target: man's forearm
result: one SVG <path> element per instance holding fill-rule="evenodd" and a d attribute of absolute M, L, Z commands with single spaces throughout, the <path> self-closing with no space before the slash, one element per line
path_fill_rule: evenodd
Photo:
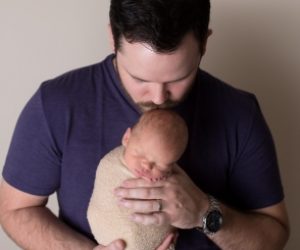
<path fill-rule="evenodd" d="M 6 232 L 18 245 L 24 249 L 32 250 L 41 249 L 47 250 L 48 249 L 63 250 L 68 249 L 77 250 L 90 250 L 97 245 L 96 244 L 84 236 L 78 233 L 59 220 L 50 210 L 45 207 L 32 207 L 28 208 L 23 208 L 6 213 L 1 222 L 3 228 Z"/>
<path fill-rule="evenodd" d="M 274 218 L 270 216 L 257 213 L 242 213 L 225 206 L 223 206 L 224 220 L 223 228 L 217 233 L 210 238 L 223 250 L 282 250 L 287 241 L 289 234 L 289 229 Z"/>

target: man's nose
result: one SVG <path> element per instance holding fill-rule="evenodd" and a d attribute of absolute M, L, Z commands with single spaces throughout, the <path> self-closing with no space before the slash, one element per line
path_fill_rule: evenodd
<path fill-rule="evenodd" d="M 160 105 L 164 103 L 169 97 L 169 90 L 168 92 L 166 84 L 162 83 L 155 83 L 155 85 L 153 87 L 152 98 L 152 102 L 157 105 Z"/>

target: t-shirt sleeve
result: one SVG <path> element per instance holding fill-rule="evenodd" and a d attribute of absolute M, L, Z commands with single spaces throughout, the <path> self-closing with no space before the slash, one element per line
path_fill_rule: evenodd
<path fill-rule="evenodd" d="M 248 123 L 247 135 L 244 142 L 241 146 L 239 155 L 232 169 L 230 177 L 230 188 L 233 195 L 233 199 L 238 200 L 240 205 L 244 208 L 251 209 L 257 209 L 273 205 L 283 200 L 284 196 L 283 191 L 274 144 L 272 136 L 263 116 L 255 97 L 252 109 L 252 114 L 251 119 Z"/>
<path fill-rule="evenodd" d="M 43 109 L 43 105 L 41 97 L 41 90 L 39 89 L 29 101 L 21 113 L 16 125 L 3 170 L 3 177 L 9 184 L 22 191 L 35 195 L 49 195 L 55 191 L 59 186 L 60 182 L 60 166 L 61 156 L 59 151 L 49 129 Z"/>

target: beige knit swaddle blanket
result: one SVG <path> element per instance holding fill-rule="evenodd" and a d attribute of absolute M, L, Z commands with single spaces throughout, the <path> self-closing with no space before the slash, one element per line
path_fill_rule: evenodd
<path fill-rule="evenodd" d="M 92 232 L 95 238 L 99 244 L 106 245 L 117 239 L 124 239 L 127 245 L 126 250 L 155 250 L 161 243 L 172 229 L 172 227 L 167 225 L 162 226 L 152 225 L 144 225 L 138 224 L 130 220 L 130 210 L 126 208 L 118 206 L 117 198 L 113 192 L 115 188 L 119 186 L 126 179 L 134 177 L 134 176 L 121 162 L 123 151 L 123 146 L 119 146 L 111 151 L 103 157 L 97 169 L 93 192 L 91 198 L 88 209 L 87 214 L 88 221 Z"/>

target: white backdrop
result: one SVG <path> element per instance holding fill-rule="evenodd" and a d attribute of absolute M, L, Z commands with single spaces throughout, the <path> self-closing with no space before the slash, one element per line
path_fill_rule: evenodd
<path fill-rule="evenodd" d="M 286 250 L 294 250 L 299 248 L 300 240 L 296 237 L 299 233 L 300 223 L 298 213 L 300 209 L 298 196 L 300 171 L 298 167 L 300 160 L 300 113 L 298 108 L 300 104 L 300 77 L 299 73 L 300 57 L 300 34 L 299 30 L 300 18 L 300 2 L 296 0 L 269 0 L 261 1 L 257 0 L 247 1 L 228 0 L 222 1 L 212 0 L 212 19 L 211 24 L 214 34 L 209 40 L 207 53 L 201 67 L 237 87 L 253 92 L 257 95 L 263 111 L 271 129 L 276 143 L 288 208 L 292 229 L 292 234 Z M 0 115 L 1 119 L 0 132 L 0 171 L 3 165 L 11 137 L 18 115 L 26 102 L 36 90 L 41 82 L 72 69 L 100 61 L 110 52 L 107 33 L 109 0 L 54 0 L 50 1 L 38 0 L 17 1 L 13 0 L 0 0 Z M 14 250 L 18 249 L 0 229 L 0 249 Z M 50 206 L 53 210 L 58 211 L 54 196 L 50 201 Z"/>

